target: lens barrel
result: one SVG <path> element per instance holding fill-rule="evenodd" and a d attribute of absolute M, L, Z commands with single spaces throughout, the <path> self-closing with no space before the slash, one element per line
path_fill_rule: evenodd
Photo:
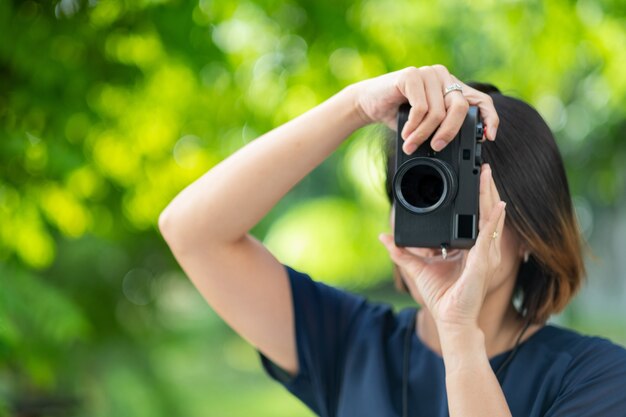
<path fill-rule="evenodd" d="M 417 214 L 423 214 L 431 212 L 447 204 L 456 195 L 457 185 L 452 169 L 449 164 L 438 159 L 419 157 L 405 162 L 398 170 L 394 178 L 394 190 L 399 201 L 406 209 Z"/>

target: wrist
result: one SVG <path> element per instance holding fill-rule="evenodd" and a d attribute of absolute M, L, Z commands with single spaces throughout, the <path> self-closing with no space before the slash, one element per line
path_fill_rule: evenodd
<path fill-rule="evenodd" d="M 351 110 L 351 114 L 353 118 L 357 124 L 359 128 L 369 125 L 373 122 L 366 114 L 363 110 L 360 103 L 359 99 L 360 95 L 360 88 L 359 83 L 355 83 L 348 86 L 343 89 L 341 93 L 349 97 L 349 99 Z"/>
<path fill-rule="evenodd" d="M 481 367 L 488 361 L 485 344 L 485 339 L 484 334 L 478 326 L 438 325 L 438 331 L 440 342 L 441 350 L 445 365 L 447 374 L 463 370 L 468 370 L 476 366 Z"/>
<path fill-rule="evenodd" d="M 484 347 L 484 334 L 478 326 L 463 326 L 437 325 L 437 329 L 442 347 L 444 344 L 453 348 L 459 345 L 470 347 Z"/>

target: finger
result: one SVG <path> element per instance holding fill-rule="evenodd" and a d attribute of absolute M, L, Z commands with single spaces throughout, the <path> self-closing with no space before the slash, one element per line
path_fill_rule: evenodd
<path fill-rule="evenodd" d="M 469 105 L 468 101 L 459 92 L 455 91 L 446 96 L 446 100 L 450 102 L 450 104 L 446 105 L 447 111 L 446 115 L 442 123 L 433 137 L 431 146 L 434 150 L 439 151 L 444 148 L 454 139 L 461 128 L 466 116 Z"/>
<path fill-rule="evenodd" d="M 475 246 L 480 254 L 481 253 L 485 255 L 489 253 L 489 249 L 494 239 L 494 233 L 497 229 L 500 217 L 504 211 L 504 208 L 506 204 L 502 201 L 500 201 L 492 208 L 490 213 L 489 218 L 483 229 L 479 232 Z"/>
<path fill-rule="evenodd" d="M 492 198 L 493 200 L 493 204 L 501 200 L 499 193 L 495 184 L 495 182 L 493 179 L 493 173 L 490 169 L 490 179 L 489 183 L 491 191 Z"/>
<path fill-rule="evenodd" d="M 501 244 L 502 240 L 503 232 L 506 216 L 506 208 L 505 206 L 499 218 L 496 228 L 496 238 L 492 239 L 492 246 L 494 253 L 497 257 L 497 259 L 500 259 L 501 251 Z"/>
<path fill-rule="evenodd" d="M 415 79 L 411 81 L 413 85 L 407 90 L 408 98 L 411 108 L 406 122 L 401 133 L 402 138 L 406 141 L 409 136 L 422 121 L 428 110 L 428 104 L 425 95 L 424 87 L 421 79 Z"/>
<path fill-rule="evenodd" d="M 404 68 L 398 80 L 397 89 L 406 97 L 411 107 L 408 118 L 401 133 L 401 137 L 405 140 L 412 133 L 422 120 L 428 111 L 427 101 L 425 95 L 422 77 L 419 69 L 414 67 Z"/>
<path fill-rule="evenodd" d="M 440 249 L 429 248 L 419 247 L 404 247 L 403 249 L 409 253 L 424 259 L 431 258 L 435 256 L 440 255 L 441 252 Z"/>
<path fill-rule="evenodd" d="M 499 123 L 499 118 L 494 105 L 493 100 L 490 95 L 484 93 L 466 85 L 455 77 L 451 75 L 463 88 L 464 95 L 470 105 L 474 105 L 479 107 L 485 131 L 485 136 L 490 140 L 495 140 Z"/>
<path fill-rule="evenodd" d="M 502 236 L 502 234 L 505 222 L 506 214 L 506 203 L 502 201 L 503 202 L 498 202 L 498 204 L 503 204 L 503 210 L 498 222 L 496 230 L 498 232 L 498 236 Z"/>
<path fill-rule="evenodd" d="M 489 164 L 484 163 L 481 167 L 479 190 L 479 231 L 483 229 L 489 218 L 489 215 L 493 206 L 490 183 L 491 179 L 491 170 Z"/>
<path fill-rule="evenodd" d="M 433 149 L 442 149 L 455 138 L 461 128 L 467 114 L 469 104 L 462 91 L 454 90 L 446 94 L 447 93 L 443 92 L 444 104 L 446 111 L 446 116 L 437 130 L 432 140 L 432 144 Z M 446 88 L 456 82 L 445 66 L 441 65 L 433 65 L 442 87 Z"/>
<path fill-rule="evenodd" d="M 504 202 L 498 202 L 490 211 L 490 215 L 483 227 L 479 232 L 474 247 L 470 250 L 465 268 L 469 266 L 470 270 L 479 271 L 483 273 L 463 274 L 461 278 L 468 286 L 471 282 L 484 284 L 486 279 L 490 276 L 489 265 L 493 265 L 493 259 L 500 253 L 496 250 L 492 251 L 494 239 L 494 231 L 497 229 L 500 218 L 504 210 Z M 496 258 L 496 263 L 499 262 L 499 258 Z"/>
<path fill-rule="evenodd" d="M 501 251 L 500 247 L 502 231 L 502 227 L 505 215 L 505 203 L 501 201 L 492 208 L 490 217 L 484 229 L 480 231 L 475 245 L 470 252 L 470 258 L 468 262 L 474 264 L 474 269 L 478 268 L 483 273 L 473 274 L 469 274 L 463 278 L 466 284 L 464 285 L 470 285 L 472 281 L 483 285 L 482 292 L 484 297 L 488 287 L 487 283 L 493 275 L 493 271 L 498 268 L 501 258 Z M 476 264 L 482 264 L 481 266 Z"/>
<path fill-rule="evenodd" d="M 392 260 L 397 264 L 410 271 L 416 271 L 421 270 L 425 263 L 418 257 L 407 252 L 406 250 L 395 245 L 393 235 L 382 233 L 378 237 L 382 244 L 385 246 L 389 253 Z"/>
<path fill-rule="evenodd" d="M 422 77 L 424 81 L 425 93 L 428 104 L 428 111 L 425 117 L 410 136 L 407 138 L 407 142 L 416 144 L 418 146 L 422 144 L 435 130 L 441 123 L 445 117 L 446 113 L 443 97 L 441 84 L 434 70 L 429 67 L 421 68 L 422 72 Z M 434 149 L 438 151 L 439 149 Z"/>

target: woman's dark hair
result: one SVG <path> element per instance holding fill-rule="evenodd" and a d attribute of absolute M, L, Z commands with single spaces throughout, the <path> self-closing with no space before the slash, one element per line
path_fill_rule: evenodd
<path fill-rule="evenodd" d="M 537 323 L 546 321 L 551 314 L 561 311 L 573 297 L 581 285 L 585 273 L 582 255 L 582 242 L 573 207 L 563 162 L 553 135 L 546 123 L 535 109 L 523 101 L 503 94 L 493 84 L 469 83 L 468 85 L 491 96 L 500 120 L 496 142 L 487 141 L 483 143 L 483 161 L 491 165 L 495 183 L 502 200 L 507 203 L 506 224 L 530 250 L 529 260 L 520 264 L 517 277 L 515 294 L 520 297 L 522 314 L 531 322 Z M 385 139 L 386 190 L 389 201 L 393 202 L 392 181 L 395 170 L 395 132 L 389 129 Z M 394 265 L 394 278 L 396 287 L 406 291 L 406 287 Z"/>

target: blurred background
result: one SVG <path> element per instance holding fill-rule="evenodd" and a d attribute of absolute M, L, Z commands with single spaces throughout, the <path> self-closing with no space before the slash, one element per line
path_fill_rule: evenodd
<path fill-rule="evenodd" d="M 203 301 L 176 264 L 156 228 L 158 214 L 181 189 L 249 141 L 309 109 L 351 83 L 411 65 L 444 64 L 461 79 L 486 81 L 533 104 L 553 128 L 565 159 L 579 221 L 595 258 L 587 257 L 588 281 L 579 296 L 554 322 L 626 344 L 626 118 L 626 3 L 619 0 L 498 1 L 494 0 L 417 2 L 404 0 L 318 1 L 116 0 L 0 1 L 0 416 L 312 416 L 309 411 L 263 373 L 256 352 L 231 331 Z M 252 231 L 282 261 L 319 279 L 402 307 L 411 301 L 393 292 L 390 259 L 376 237 L 388 228 L 388 207 L 383 192 L 379 126 L 360 129 L 294 190 Z"/>

